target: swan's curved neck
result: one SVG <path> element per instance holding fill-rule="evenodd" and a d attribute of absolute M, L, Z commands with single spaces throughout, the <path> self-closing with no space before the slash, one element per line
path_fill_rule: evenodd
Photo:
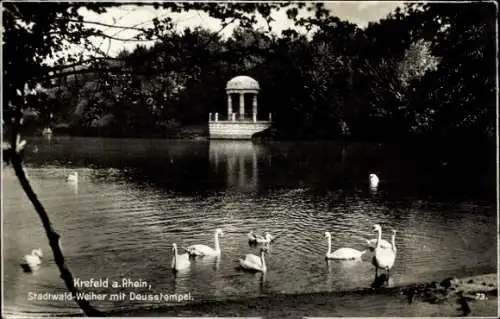
<path fill-rule="evenodd" d="M 220 251 L 219 237 L 219 233 L 217 231 L 214 236 L 214 243 L 215 249 L 216 251 Z"/>
<path fill-rule="evenodd" d="M 392 247 L 393 251 L 397 251 L 396 250 L 395 238 L 396 234 L 393 234 L 392 237 Z"/>
<path fill-rule="evenodd" d="M 327 236 L 328 246 L 327 254 L 331 254 L 331 236 Z"/>
<path fill-rule="evenodd" d="M 376 243 L 376 247 L 378 247 L 380 243 L 381 239 L 381 233 L 382 233 L 380 228 L 377 229 L 378 234 Z"/>
<path fill-rule="evenodd" d="M 173 250 L 174 251 L 173 258 L 173 264 L 176 265 L 178 252 L 177 251 L 177 247 L 174 247 Z"/>

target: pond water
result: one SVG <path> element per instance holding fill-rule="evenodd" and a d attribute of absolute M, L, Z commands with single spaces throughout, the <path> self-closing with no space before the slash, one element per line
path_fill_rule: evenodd
<path fill-rule="evenodd" d="M 194 301 L 236 299 L 269 294 L 285 294 L 350 290 L 369 287 L 375 277 L 369 251 L 359 263 L 324 262 L 327 246 L 324 231 L 332 232 L 332 248 L 349 247 L 364 250 L 365 239 L 375 238 L 371 225 L 382 224 L 384 238 L 389 239 L 390 229 L 396 229 L 397 258 L 391 273 L 391 285 L 439 279 L 452 275 L 495 272 L 497 259 L 494 166 L 490 162 L 458 165 L 423 156 L 421 151 L 381 144 L 307 143 L 281 142 L 254 144 L 250 142 L 184 141 L 55 137 L 50 140 L 30 138 L 25 155 L 30 181 L 48 212 L 55 228 L 60 233 L 66 261 L 75 277 L 83 280 L 106 278 L 111 282 L 126 279 L 147 281 L 151 288 L 82 288 L 97 293 L 134 292 L 174 294 L 190 293 Z M 40 221 L 10 168 L 3 168 L 3 234 L 4 314 L 80 314 L 77 304 L 71 301 L 30 300 L 30 293 L 65 292 L 66 288 L 61 280 Z M 170 268 L 172 242 L 184 246 L 200 243 L 212 246 L 215 228 L 223 228 L 224 235 L 220 241 L 222 254 L 220 259 L 204 259 L 193 261 L 189 270 L 174 274 Z M 268 271 L 265 276 L 239 271 L 237 260 L 248 253 L 258 254 L 258 248 L 248 246 L 247 234 L 251 229 L 260 232 L 268 231 L 277 237 L 266 257 Z M 92 301 L 93 306 L 105 311 L 157 307 L 166 302 L 128 300 Z M 43 266 L 35 273 L 24 273 L 19 265 L 23 256 L 39 246 L 44 253 Z M 382 179 L 376 191 L 368 187 L 368 175 L 373 171 Z M 65 177 L 72 172 L 79 172 L 77 185 L 66 182 Z"/>

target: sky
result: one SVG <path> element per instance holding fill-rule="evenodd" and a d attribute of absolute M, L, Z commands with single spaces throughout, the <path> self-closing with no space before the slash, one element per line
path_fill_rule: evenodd
<path fill-rule="evenodd" d="M 104 23 L 112 25 L 146 27 L 151 25 L 151 20 L 156 17 L 163 18 L 170 16 L 177 25 L 178 30 L 182 30 L 187 27 L 192 27 L 201 26 L 215 31 L 219 31 L 221 27 L 218 20 L 210 17 L 206 14 L 202 12 L 193 11 L 178 13 L 170 13 L 169 11 L 161 9 L 156 10 L 152 7 L 139 7 L 131 5 L 122 5 L 124 6 L 110 9 L 107 13 L 98 15 L 92 12 L 82 9 L 81 13 L 86 21 L 91 21 Z M 375 22 L 384 17 L 398 6 L 404 3 L 400 1 L 325 1 L 325 7 L 330 10 L 331 15 L 333 15 L 356 24 L 363 28 L 370 22 Z M 115 56 L 124 49 L 131 51 L 139 44 L 144 45 L 148 45 L 148 43 L 131 41 L 120 41 L 100 38 L 95 40 L 95 45 L 98 46 L 110 56 Z M 271 23 L 272 30 L 279 34 L 283 30 L 293 26 L 293 22 L 287 20 L 285 9 L 279 12 L 275 12 L 271 15 L 275 21 Z M 137 33 L 137 31 L 103 27 L 101 29 L 107 34 L 116 37 L 127 39 L 133 38 Z M 230 25 L 223 30 L 222 36 L 229 36 L 232 32 L 234 25 Z M 257 27 L 267 28 L 263 21 Z M 308 15 L 304 9 L 299 15 Z"/>

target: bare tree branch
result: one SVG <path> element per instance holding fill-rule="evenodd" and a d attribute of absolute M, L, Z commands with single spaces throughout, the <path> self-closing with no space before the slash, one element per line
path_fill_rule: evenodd
<path fill-rule="evenodd" d="M 39 78 L 38 80 L 50 80 L 56 78 L 64 77 L 81 74 L 92 73 L 97 71 L 102 72 L 112 72 L 122 74 L 127 74 L 131 72 L 120 68 L 113 68 L 97 69 L 93 68 L 81 69 L 77 70 L 74 68 L 73 70 L 68 72 L 56 73 Z M 72 67 L 82 65 L 88 63 L 95 62 L 99 60 L 120 61 L 125 61 L 125 58 L 100 57 L 96 57 L 69 65 L 62 66 L 53 68 L 48 70 L 48 73 L 52 71 L 63 70 Z M 221 32 L 229 25 L 237 20 L 237 18 L 233 18 L 229 23 L 225 24 L 203 44 L 199 48 L 200 51 L 207 47 L 210 43 L 214 41 Z M 142 72 L 136 74 L 147 75 L 152 74 L 155 72 Z M 113 39 L 118 39 L 111 36 L 104 36 Z M 135 40 L 138 41 L 155 41 L 153 40 Z"/>
<path fill-rule="evenodd" d="M 88 36 L 100 37 L 112 39 L 117 41 L 130 42 L 147 42 L 156 41 L 156 39 L 147 39 L 129 38 L 121 38 L 110 35 L 109 35 L 102 33 L 98 32 L 100 33 L 91 34 Z"/>
<path fill-rule="evenodd" d="M 202 49 L 206 47 L 219 36 L 220 33 L 228 26 L 233 23 L 238 19 L 235 17 L 228 23 L 224 23 L 222 27 L 213 35 L 212 35 L 208 41 L 204 43 L 200 49 Z"/>
<path fill-rule="evenodd" d="M 71 22 L 97 25 L 112 28 L 122 29 L 129 30 L 135 30 L 143 32 L 146 30 L 143 28 L 138 28 L 134 26 L 124 26 L 109 24 L 104 23 L 95 21 L 84 21 L 86 20 L 81 21 L 76 19 L 66 19 L 66 21 Z"/>
<path fill-rule="evenodd" d="M 75 69 L 71 71 L 56 73 L 52 74 L 48 74 L 42 77 L 33 79 L 36 81 L 46 81 L 54 79 L 59 78 L 75 75 L 85 74 L 98 72 L 102 73 L 103 72 L 111 72 L 119 74 L 127 74 L 131 71 L 118 67 L 110 67 L 108 68 L 93 68 Z M 147 75 L 145 74 L 152 74 L 148 72 L 139 72 L 135 74 Z"/>
<path fill-rule="evenodd" d="M 88 301 L 82 298 L 77 297 L 78 291 L 74 284 L 74 280 L 73 276 L 65 262 L 65 260 L 59 244 L 60 235 L 54 229 L 48 215 L 29 182 L 26 176 L 22 163 L 22 159 L 19 152 L 20 138 L 20 129 L 22 114 L 22 105 L 17 105 L 15 111 L 15 119 L 12 127 L 11 146 L 9 158 L 18 179 L 27 196 L 33 205 L 41 220 L 48 238 L 53 254 L 55 262 L 60 271 L 60 275 L 74 299 L 87 316 L 103 316 L 102 312 L 92 307 Z M 25 93 L 23 87 L 22 94 L 23 107 L 25 102 Z"/>
<path fill-rule="evenodd" d="M 93 57 L 88 59 L 73 63 L 64 65 L 56 66 L 45 69 L 46 72 L 53 72 L 70 68 L 72 68 L 101 60 L 106 61 L 123 61 L 127 60 L 124 58 L 104 57 Z"/>

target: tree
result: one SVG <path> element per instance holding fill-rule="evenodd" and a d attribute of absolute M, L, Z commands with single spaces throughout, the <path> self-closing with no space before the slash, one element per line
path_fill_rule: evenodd
<path fill-rule="evenodd" d="M 3 88 L 3 116 L 10 128 L 9 132 L 11 143 L 10 147 L 3 145 L 4 159 L 11 163 L 20 183 L 41 219 L 62 278 L 78 304 L 86 315 L 103 315 L 100 311 L 93 308 L 87 301 L 76 298 L 77 290 L 73 282 L 73 277 L 65 261 L 59 245 L 60 235 L 54 230 L 47 213 L 32 188 L 24 172 L 22 162 L 21 151 L 27 142 L 21 140 L 20 131 L 23 112 L 28 106 L 27 96 L 37 94 L 33 90 L 39 85 L 48 88 L 52 87 L 56 79 L 96 72 L 113 71 L 120 73 L 127 73 L 118 66 L 111 66 L 101 61 L 120 60 L 120 58 L 111 58 L 92 44 L 91 37 L 116 38 L 90 26 L 103 24 L 84 20 L 79 11 L 82 7 L 101 14 L 108 8 L 120 4 L 86 3 L 18 3 L 10 2 L 3 5 L 3 20 L 4 32 L 3 37 L 4 79 L 8 79 Z M 255 23 L 257 13 L 269 21 L 271 9 L 279 9 L 286 4 L 246 3 L 218 4 L 212 3 L 174 3 L 168 2 L 161 5 L 175 12 L 193 9 L 202 10 L 226 23 L 229 19 L 238 20 L 242 26 L 250 26 Z M 146 40 L 157 39 L 173 27 L 169 20 L 159 21 L 157 18 L 149 29 L 133 28 L 140 32 L 137 38 Z M 88 58 L 81 54 L 60 56 L 60 52 L 72 45 L 81 45 L 93 54 Z M 54 60 L 53 65 L 47 62 L 48 58 Z M 154 7 L 161 6 L 155 2 Z"/>
<path fill-rule="evenodd" d="M 431 53 L 440 60 L 438 68 L 431 72 L 427 72 L 421 81 L 413 84 L 408 97 L 412 109 L 415 113 L 414 125 L 436 137 L 449 138 L 490 138 L 494 136 L 495 125 L 494 121 L 496 92 L 495 83 L 495 60 L 496 56 L 494 36 L 497 31 L 495 27 L 496 8 L 493 3 L 473 3 L 448 5 L 432 3 L 418 7 L 411 13 L 421 21 L 422 28 L 418 31 L 424 39 L 431 42 Z"/>
<path fill-rule="evenodd" d="M 406 50 L 403 58 L 398 65 L 399 78 L 403 87 L 409 86 L 411 81 L 419 80 L 429 71 L 435 71 L 437 68 L 439 63 L 439 59 L 431 54 L 431 42 L 420 39 L 415 42 L 410 44 L 409 48 Z"/>

